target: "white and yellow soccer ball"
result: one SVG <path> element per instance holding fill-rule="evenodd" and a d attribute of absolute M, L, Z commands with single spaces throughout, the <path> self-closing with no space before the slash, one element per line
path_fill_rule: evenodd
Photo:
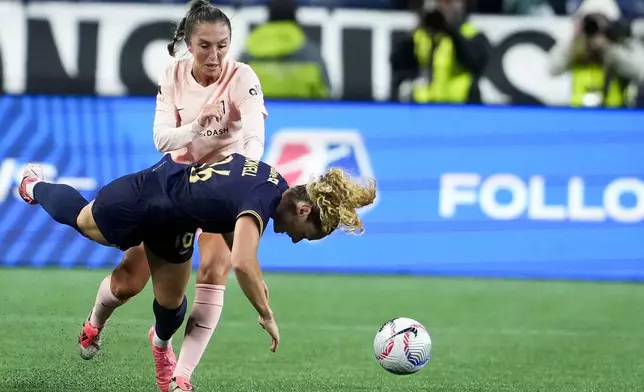
<path fill-rule="evenodd" d="M 382 367 L 389 372 L 398 375 L 406 375 L 415 373 L 427 365 L 431 357 L 432 343 L 430 335 L 428 331 L 422 324 L 415 320 L 401 317 L 390 320 L 381 326 L 376 335 L 374 341 L 374 353 L 375 357 Z"/>

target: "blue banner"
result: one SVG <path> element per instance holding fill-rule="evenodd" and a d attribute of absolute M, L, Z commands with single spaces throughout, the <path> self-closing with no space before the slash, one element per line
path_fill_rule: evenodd
<path fill-rule="evenodd" d="M 531 108 L 423 106 L 389 104 L 269 102 L 265 161 L 274 164 L 290 183 L 301 183 L 333 166 L 345 168 L 353 174 L 376 178 L 379 192 L 376 204 L 362 213 L 367 233 L 360 237 L 336 233 L 320 242 L 294 244 L 267 229 L 260 247 L 260 262 L 264 270 L 375 273 L 394 273 L 510 277 L 636 280 L 644 279 L 644 141 L 644 112 Z M 90 200 L 100 187 L 119 176 L 148 167 L 160 158 L 152 142 L 154 98 L 99 98 L 1 97 L 0 104 L 0 262 L 4 265 L 105 267 L 115 265 L 120 258 L 120 251 L 90 243 L 71 229 L 54 223 L 45 212 L 18 199 L 15 191 L 23 164 L 29 161 L 44 161 L 49 177 L 76 187 Z"/>

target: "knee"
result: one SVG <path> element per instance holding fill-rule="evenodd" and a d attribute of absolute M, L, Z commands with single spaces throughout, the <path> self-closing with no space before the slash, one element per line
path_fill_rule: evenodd
<path fill-rule="evenodd" d="M 128 250 L 125 254 L 124 258 L 118 266 L 113 270 L 110 287 L 112 292 L 118 299 L 123 301 L 135 296 L 143 290 L 149 279 L 150 274 L 144 251 L 141 247 L 136 247 Z"/>
<path fill-rule="evenodd" d="M 167 276 L 160 279 L 153 279 L 154 292 L 155 296 L 155 300 L 158 304 L 167 309 L 177 309 L 184 301 L 186 294 L 186 284 L 188 279 L 185 280 L 185 284 L 181 279 L 175 279 L 171 276 Z"/>
<path fill-rule="evenodd" d="M 75 222 L 77 227 L 79 231 L 85 232 L 91 230 L 96 227 L 95 223 L 93 219 L 91 208 L 92 204 L 86 204 L 83 208 L 79 210 L 75 217 Z"/>
<path fill-rule="evenodd" d="M 176 309 L 182 307 L 186 300 L 185 290 L 174 290 L 168 291 L 166 290 L 163 294 L 159 296 L 155 296 L 155 302 L 162 307 L 166 309 Z"/>
<path fill-rule="evenodd" d="M 115 297 L 122 301 L 128 300 L 141 292 L 145 286 L 146 281 L 144 282 L 139 278 L 134 275 L 131 271 L 118 265 L 112 274 L 110 288 Z"/>
<path fill-rule="evenodd" d="M 203 252 L 201 256 L 199 269 L 197 273 L 197 284 L 225 285 L 231 268 L 230 259 L 229 254 L 222 252 Z"/>

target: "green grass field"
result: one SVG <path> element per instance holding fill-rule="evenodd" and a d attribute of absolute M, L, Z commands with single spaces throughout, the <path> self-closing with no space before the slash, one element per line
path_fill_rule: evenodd
<path fill-rule="evenodd" d="M 255 313 L 233 281 L 228 286 L 223 319 L 193 380 L 197 391 L 478 391 L 557 392 L 580 391 L 622 392 L 642 390 L 644 339 L 644 285 L 618 284 L 384 277 L 280 275 L 269 274 L 266 278 L 271 290 L 271 304 L 281 328 L 281 347 L 276 354 L 269 353 L 269 338 L 257 324 Z M 153 365 L 146 335 L 152 319 L 150 288 L 116 312 L 106 331 L 103 350 L 92 362 L 78 358 L 76 341 L 80 326 L 92 304 L 97 286 L 107 271 L 1 269 L 0 274 L 0 378 L 3 391 L 155 391 Z M 424 323 L 431 332 L 434 344 L 432 359 L 425 369 L 412 376 L 393 376 L 382 370 L 372 356 L 372 340 L 380 324 L 396 316 L 412 317 Z M 182 334 L 182 328 L 174 341 L 178 349 Z"/>

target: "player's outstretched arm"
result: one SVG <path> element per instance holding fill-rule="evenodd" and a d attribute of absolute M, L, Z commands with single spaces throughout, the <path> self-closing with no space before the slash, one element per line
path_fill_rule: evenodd
<path fill-rule="evenodd" d="M 167 152 L 182 148 L 201 137 L 201 133 L 207 129 L 196 120 L 182 126 L 178 126 L 177 121 L 177 116 L 178 112 L 174 100 L 174 73 L 176 64 L 169 65 L 159 81 L 153 129 L 153 140 L 158 151 L 163 152 Z"/>
<path fill-rule="evenodd" d="M 248 215 L 243 215 L 237 221 L 235 227 L 231 258 L 232 266 L 234 268 L 238 283 L 246 296 L 258 313 L 260 317 L 262 325 L 272 337 L 271 351 L 275 351 L 279 342 L 279 332 L 269 305 L 265 286 L 263 282 L 261 271 L 257 258 L 257 253 L 260 235 L 257 224 L 252 216 Z"/>

